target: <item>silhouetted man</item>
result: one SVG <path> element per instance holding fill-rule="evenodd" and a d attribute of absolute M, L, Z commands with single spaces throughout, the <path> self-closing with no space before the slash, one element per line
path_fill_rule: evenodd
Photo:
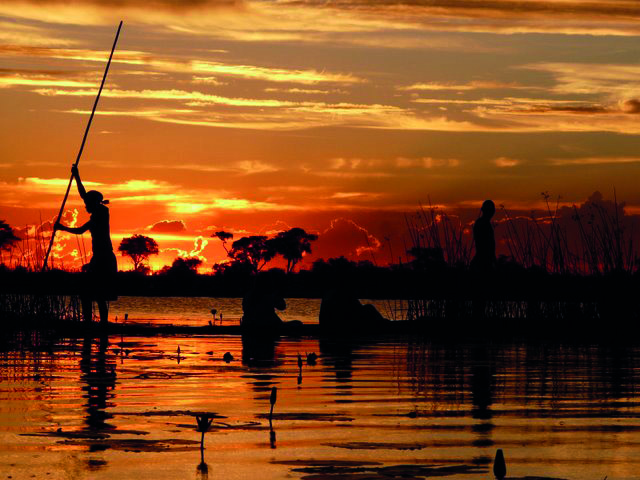
<path fill-rule="evenodd" d="M 90 215 L 90 220 L 80 227 L 74 228 L 64 226 L 59 223 L 54 224 L 54 229 L 68 232 L 74 234 L 82 234 L 88 230 L 91 234 L 92 244 L 92 257 L 89 263 L 83 266 L 82 270 L 88 273 L 81 298 L 84 322 L 92 322 L 92 302 L 96 301 L 98 305 L 101 324 L 106 324 L 108 320 L 108 301 L 117 299 L 112 290 L 113 278 L 117 270 L 117 261 L 114 254 L 110 235 L 109 210 L 106 205 L 109 201 L 103 200 L 103 196 L 100 192 L 93 190 L 87 192 L 82 184 L 77 166 L 73 165 L 71 170 L 76 182 L 78 191 L 85 204 L 85 208 Z"/>
<path fill-rule="evenodd" d="M 478 272 L 487 272 L 492 269 L 496 261 L 495 246 L 495 240 L 493 228 L 491 224 L 491 219 L 495 213 L 495 204 L 490 199 L 483 202 L 481 209 L 481 215 L 475 222 L 473 228 L 473 235 L 476 252 L 471 264 L 472 269 Z"/>
<path fill-rule="evenodd" d="M 471 269 L 474 274 L 474 298 L 472 304 L 472 312 L 473 318 L 477 320 L 485 318 L 486 302 L 487 294 L 491 288 L 491 282 L 489 278 L 496 261 L 494 232 L 491 223 L 491 219 L 495 213 L 495 203 L 489 199 L 483 202 L 481 209 L 481 215 L 475 222 L 473 228 L 473 234 L 476 253 L 471 262 Z"/>

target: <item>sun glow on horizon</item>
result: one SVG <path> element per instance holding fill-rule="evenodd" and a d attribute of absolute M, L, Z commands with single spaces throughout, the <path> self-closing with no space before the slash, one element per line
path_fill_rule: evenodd
<path fill-rule="evenodd" d="M 141 2 L 100 3 L 89 0 L 68 3 L 9 0 L 0 4 L 0 120 L 0 216 L 14 226 L 47 224 L 55 218 L 109 55 L 117 20 L 126 19 L 79 166 L 86 188 L 100 190 L 109 200 L 113 238 L 135 233 L 158 234 L 165 252 L 152 265 L 170 264 L 174 257 L 192 253 L 198 237 L 210 239 L 200 252 L 209 266 L 227 255 L 211 232 L 223 230 L 245 235 L 275 232 L 284 225 L 332 234 L 314 247 L 319 256 L 344 254 L 353 259 L 390 258 L 382 239 L 389 238 L 394 251 L 406 250 L 406 219 L 431 201 L 472 221 L 482 200 L 491 198 L 517 212 L 547 208 L 539 192 L 551 192 L 559 206 L 580 204 L 598 190 L 624 201 L 628 213 L 640 211 L 638 144 L 640 137 L 640 70 L 636 58 L 640 13 L 626 1 L 588 2 L 553 0 L 545 2 L 445 2 L 441 4 L 346 2 L 222 2 L 156 2 L 152 8 Z M 76 266 L 84 251 L 74 238 L 64 238 L 64 247 L 55 251 Z M 77 223 L 89 219 L 73 185 L 67 207 L 78 210 Z M 366 240 L 377 246 L 369 251 Z"/>

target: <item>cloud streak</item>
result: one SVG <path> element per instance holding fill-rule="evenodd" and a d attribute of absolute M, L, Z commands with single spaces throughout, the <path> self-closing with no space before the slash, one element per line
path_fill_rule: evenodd
<path fill-rule="evenodd" d="M 523 86 L 515 83 L 500 82 L 494 81 L 474 81 L 466 83 L 443 83 L 439 82 L 415 83 L 410 85 L 397 87 L 398 91 L 407 91 L 411 92 L 418 91 L 467 91 L 491 89 L 531 89 L 536 87 Z"/>
<path fill-rule="evenodd" d="M 184 222 L 180 220 L 163 220 L 147 227 L 148 230 L 152 232 L 163 233 L 178 233 L 186 231 L 186 226 Z"/>
<path fill-rule="evenodd" d="M 616 164 L 620 165 L 627 164 L 636 164 L 640 163 L 640 157 L 608 157 L 604 156 L 602 157 L 591 157 L 569 158 L 557 158 L 548 160 L 548 163 L 555 166 L 569 166 L 582 165 L 586 166 L 599 165 L 612 165 Z"/>
<path fill-rule="evenodd" d="M 246 212 L 288 210 L 297 210 L 302 207 L 297 206 L 243 198 L 229 192 L 191 189 L 167 182 L 155 180 L 142 179 L 116 183 L 110 183 L 83 181 L 86 187 L 100 190 L 112 203 L 131 206 L 155 204 L 166 207 L 168 212 L 178 214 L 197 214 L 208 211 L 242 211 Z M 0 204 L 16 206 L 24 206 L 23 202 L 28 199 L 30 208 L 55 208 L 59 201 L 59 196 L 68 183 L 68 179 L 54 178 L 27 177 L 18 179 L 17 183 L 0 182 L 1 189 Z M 38 200 L 33 201 L 34 196 L 39 196 Z"/>
<path fill-rule="evenodd" d="M 549 73 L 554 77 L 556 84 L 550 90 L 555 93 L 572 95 L 581 94 L 591 95 L 596 94 L 617 95 L 627 95 L 630 91 L 636 93 L 640 87 L 640 65 L 634 64 L 579 63 L 555 62 L 541 62 L 521 66 L 518 68 Z"/>
<path fill-rule="evenodd" d="M 274 82 L 280 82 L 297 83 L 307 85 L 312 85 L 320 83 L 331 83 L 352 84 L 363 83 L 366 81 L 351 74 L 345 74 L 324 72 L 320 72 L 316 70 L 302 70 L 262 67 L 250 65 L 235 65 L 216 62 L 192 61 L 191 65 L 193 72 L 221 75 L 236 76 L 249 79 L 262 80 Z"/>
<path fill-rule="evenodd" d="M 163 8 L 175 12 L 195 9 L 200 10 L 207 8 L 218 8 L 241 7 L 245 2 L 242 0 L 74 0 L 74 5 L 88 5 L 99 6 L 107 8 L 138 8 L 152 10 Z M 5 4 L 26 4 L 30 3 L 40 5 L 48 5 L 57 6 L 70 4 L 68 0 L 5 0 Z"/>
<path fill-rule="evenodd" d="M 303 5 L 349 12 L 355 14 L 377 16 L 385 16 L 389 22 L 415 22 L 426 28 L 437 30 L 501 33 L 507 34 L 520 33 L 551 33 L 605 35 L 637 35 L 640 31 L 638 24 L 640 12 L 635 3 L 624 0 L 597 0 L 593 1 L 571 0 L 482 0 L 408 0 L 402 1 L 383 0 L 372 2 L 365 0 L 335 0 L 328 2 L 317 0 L 293 0 L 289 3 L 297 6 Z"/>
<path fill-rule="evenodd" d="M 61 46 L 73 46 L 76 42 L 70 39 L 63 39 L 49 33 L 45 29 L 13 22 L 0 21 L 0 43 L 25 45 L 26 46 L 50 45 Z"/>
<path fill-rule="evenodd" d="M 640 35 L 640 14 L 635 2 L 626 0 L 487 0 L 414 0 L 398 1 L 384 0 L 372 2 L 365 0 L 299 0 L 268 2 L 255 0 L 239 1 L 193 1 L 153 0 L 148 2 L 120 0 L 107 1 L 89 0 L 75 2 L 7 0 L 0 7 L 0 14 L 49 22 L 103 25 L 113 23 L 114 12 L 136 23 L 163 27 L 182 34 L 204 36 L 242 42 L 311 43 L 367 45 L 382 48 L 402 48 L 451 49 L 451 42 L 425 38 L 423 32 L 485 32 L 494 34 L 551 33 L 591 35 Z M 375 33 L 378 38 L 368 37 L 366 33 Z M 453 45 L 459 51 L 463 45 Z"/>
<path fill-rule="evenodd" d="M 76 88 L 91 87 L 96 86 L 94 82 L 81 81 L 75 80 L 67 80 L 45 75 L 31 75 L 27 76 L 19 74 L 11 75 L 3 75 L 0 71 L 0 88 L 19 86 L 36 87 L 65 87 Z"/>

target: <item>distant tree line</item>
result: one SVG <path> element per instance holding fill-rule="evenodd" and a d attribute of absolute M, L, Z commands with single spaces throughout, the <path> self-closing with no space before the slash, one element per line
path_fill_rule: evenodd
<path fill-rule="evenodd" d="M 285 271 L 290 274 L 306 254 L 311 254 L 311 242 L 318 240 L 318 235 L 310 233 L 299 227 L 295 227 L 288 230 L 280 232 L 271 238 L 263 235 L 246 236 L 234 241 L 229 249 L 226 243 L 234 238 L 233 232 L 217 231 L 211 236 L 220 240 L 230 260 L 213 265 L 213 269 L 216 274 L 223 274 L 227 272 L 246 272 L 254 275 L 263 270 L 269 262 L 279 255 L 287 262 Z M 159 254 L 159 246 L 153 238 L 137 234 L 130 237 L 124 238 L 117 249 L 122 255 L 130 258 L 133 263 L 133 271 L 146 274 L 150 273 L 148 262 L 150 256 Z M 202 262 L 198 257 L 177 257 L 171 266 L 165 266 L 158 274 L 195 273 Z"/>
<path fill-rule="evenodd" d="M 318 240 L 318 235 L 309 233 L 297 226 L 289 230 L 277 233 L 272 239 L 262 235 L 243 237 L 233 242 L 230 249 L 227 248 L 227 241 L 233 239 L 233 234 L 225 231 L 217 231 L 211 236 L 221 240 L 230 261 L 214 265 L 214 271 L 222 274 L 230 270 L 247 271 L 257 275 L 275 256 L 280 255 L 287 261 L 285 272 L 291 273 L 302 259 L 304 255 L 311 253 L 311 242 Z"/>

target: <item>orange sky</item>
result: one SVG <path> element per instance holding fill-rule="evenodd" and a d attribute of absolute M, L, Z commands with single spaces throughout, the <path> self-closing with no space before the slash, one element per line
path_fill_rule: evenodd
<path fill-rule="evenodd" d="M 58 209 L 120 18 L 125 24 L 80 167 L 83 180 L 110 200 L 114 246 L 124 237 L 138 232 L 155 237 L 164 253 L 152 265 L 168 264 L 177 255 L 201 255 L 207 269 L 225 253 L 210 233 L 221 228 L 241 235 L 273 232 L 297 225 L 321 235 L 314 254 L 371 259 L 370 248 L 381 262 L 389 259 L 387 237 L 397 252 L 402 250 L 404 215 L 430 199 L 452 210 L 464 209 L 469 220 L 485 197 L 523 211 L 539 205 L 544 190 L 568 203 L 581 202 L 597 189 L 610 197 L 614 187 L 632 210 L 639 208 L 638 176 L 640 137 L 640 13 L 635 0 L 584 1 L 562 0 L 528 2 L 451 0 L 397 2 L 339 1 L 170 1 L 5 1 L 0 6 L 0 218 L 19 228 L 53 218 Z M 70 255 L 77 241 L 62 235 L 60 246 L 67 266 L 78 265 Z M 78 210 L 79 223 L 88 218 L 74 190 L 67 207 Z M 120 269 L 130 264 L 119 257 Z"/>

